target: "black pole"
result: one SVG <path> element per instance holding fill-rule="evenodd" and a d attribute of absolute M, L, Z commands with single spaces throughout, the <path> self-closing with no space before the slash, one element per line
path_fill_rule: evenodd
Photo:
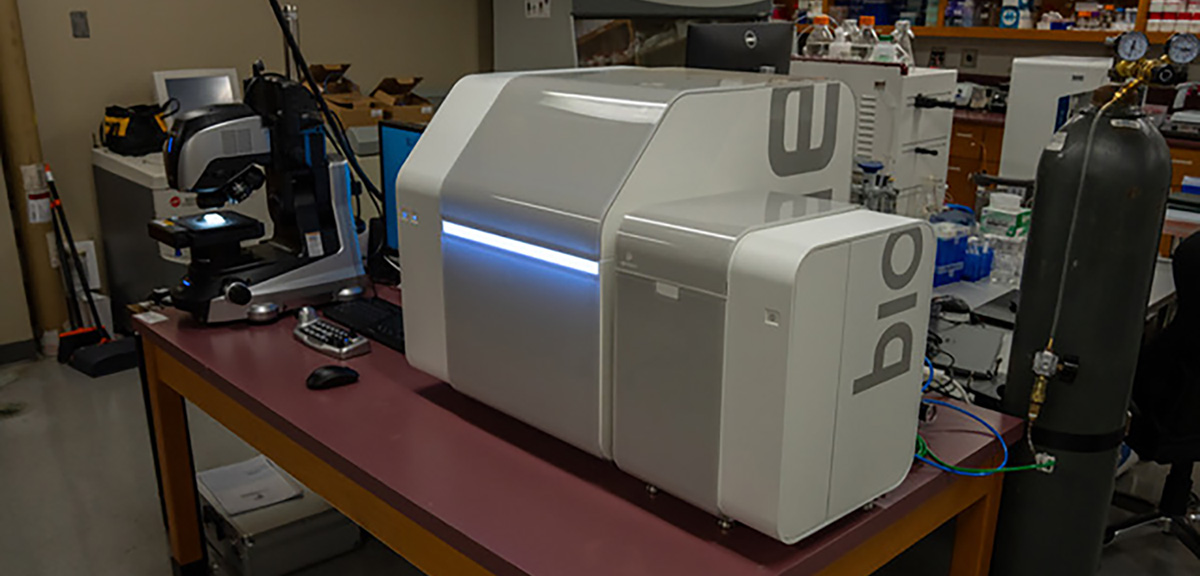
<path fill-rule="evenodd" d="M 285 42 L 292 52 L 297 70 L 298 78 L 303 78 L 303 82 L 308 84 L 313 92 L 318 106 L 331 129 L 335 146 L 342 154 L 350 165 L 353 171 L 373 198 L 383 202 L 383 195 L 367 175 L 361 166 L 336 116 L 331 110 L 319 91 L 319 85 L 314 78 L 297 40 L 292 33 L 283 9 L 277 0 L 268 0 L 271 6 L 272 11 L 284 37 Z"/>
<path fill-rule="evenodd" d="M 70 255 L 75 267 L 95 326 L 101 333 L 102 337 L 106 339 L 110 337 L 103 325 L 92 295 L 84 266 L 75 245 L 53 175 L 47 164 L 45 171 L 51 197 L 52 213 L 61 228 L 67 244 Z"/>
<path fill-rule="evenodd" d="M 72 273 L 68 255 L 65 247 L 60 226 L 57 218 L 52 218 L 54 233 L 60 268 L 64 282 L 64 288 L 69 319 L 72 329 L 80 329 L 83 324 L 81 312 L 74 288 L 74 277 Z"/>

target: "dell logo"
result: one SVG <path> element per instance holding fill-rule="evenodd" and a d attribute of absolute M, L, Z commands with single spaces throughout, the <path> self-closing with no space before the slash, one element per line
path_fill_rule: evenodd
<path fill-rule="evenodd" d="M 752 50 L 756 48 L 759 41 L 758 36 L 756 32 L 752 30 L 747 30 L 744 37 L 745 43 L 747 47 Z"/>
<path fill-rule="evenodd" d="M 907 373 L 911 369 L 914 343 L 913 328 L 904 320 L 896 320 L 882 332 L 875 346 L 871 373 L 853 381 L 853 395 L 859 394 Z M 916 227 L 890 234 L 885 243 L 882 259 L 882 274 L 885 286 L 894 292 L 900 292 L 909 289 L 920 268 L 923 252 L 924 239 L 920 229 Z M 879 304 L 876 317 L 882 322 L 918 307 L 918 291 L 913 291 Z M 893 262 L 897 244 L 904 239 L 910 239 L 913 247 L 911 261 L 901 270 L 896 270 Z M 893 363 L 887 364 L 886 351 L 894 343 L 900 343 L 901 356 Z"/>

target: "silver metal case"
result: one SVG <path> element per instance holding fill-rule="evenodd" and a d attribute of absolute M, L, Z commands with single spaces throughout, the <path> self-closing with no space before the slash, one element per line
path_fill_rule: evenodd
<path fill-rule="evenodd" d="M 233 576 L 281 576 L 355 550 L 362 541 L 361 529 L 315 494 L 305 489 L 301 497 L 264 508 L 232 516 L 224 512 L 201 482 L 196 484 L 200 493 L 204 534 L 210 548 L 218 557 L 213 559 L 217 564 L 233 572 Z"/>

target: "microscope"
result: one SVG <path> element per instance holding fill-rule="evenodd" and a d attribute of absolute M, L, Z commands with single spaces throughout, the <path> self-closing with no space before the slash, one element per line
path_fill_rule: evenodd
<path fill-rule="evenodd" d="M 244 103 L 207 106 L 176 118 L 164 152 L 168 182 L 173 189 L 198 194 L 198 205 L 209 210 L 242 201 L 265 184 L 274 237 L 247 248 L 242 243 L 264 237 L 264 223 L 236 212 L 220 210 L 150 222 L 150 237 L 175 249 L 190 249 L 191 261 L 185 277 L 170 290 L 173 306 L 190 313 L 202 325 L 239 321 L 270 322 L 289 309 L 361 296 L 365 277 L 350 200 L 350 174 L 345 159 L 330 160 L 326 154 L 324 124 L 314 93 L 279 74 L 266 73 L 256 64 L 254 75 L 246 81 Z"/>

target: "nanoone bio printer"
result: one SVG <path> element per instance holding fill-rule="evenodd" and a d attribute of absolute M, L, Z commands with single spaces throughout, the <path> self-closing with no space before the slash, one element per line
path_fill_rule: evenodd
<path fill-rule="evenodd" d="M 609 68 L 469 76 L 457 84 L 397 178 L 408 361 L 463 392 L 595 455 L 721 518 L 737 521 L 791 544 L 900 484 L 910 467 L 916 431 L 935 248 L 930 227 L 921 221 L 863 210 L 848 204 L 855 115 L 852 95 L 843 84 L 778 76 L 679 69 Z"/>

